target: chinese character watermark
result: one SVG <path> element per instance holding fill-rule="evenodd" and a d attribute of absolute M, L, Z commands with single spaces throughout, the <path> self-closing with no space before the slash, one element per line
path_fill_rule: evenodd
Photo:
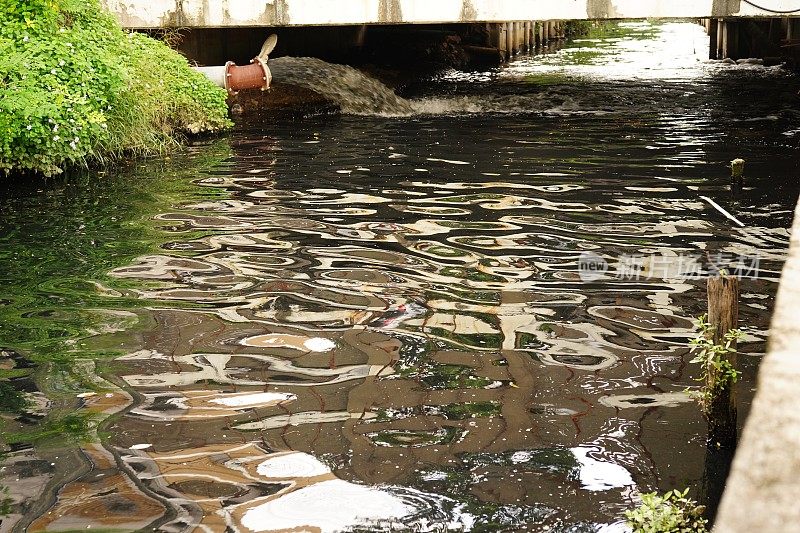
<path fill-rule="evenodd" d="M 581 281 L 588 282 L 603 280 L 614 280 L 635 281 L 651 279 L 694 279 L 717 276 L 723 273 L 741 278 L 758 279 L 760 272 L 760 257 L 728 253 L 702 254 L 624 254 L 614 258 L 602 256 L 594 252 L 587 251 L 581 254 L 578 260 L 578 273 Z"/>

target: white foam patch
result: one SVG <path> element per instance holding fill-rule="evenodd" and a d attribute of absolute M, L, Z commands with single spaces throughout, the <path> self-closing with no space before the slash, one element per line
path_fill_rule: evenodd
<path fill-rule="evenodd" d="M 428 161 L 435 162 L 441 162 L 456 165 L 470 165 L 471 163 L 469 162 L 457 160 L 451 160 L 436 158 L 427 158 Z"/>
<path fill-rule="evenodd" d="M 209 401 L 211 403 L 219 404 L 231 407 L 242 407 L 275 402 L 287 401 L 296 399 L 296 395 L 289 393 L 265 392 L 248 394 L 223 396 Z"/>
<path fill-rule="evenodd" d="M 588 455 L 593 449 L 581 447 L 577 447 L 571 449 L 580 465 L 580 472 L 579 477 L 582 488 L 589 491 L 604 491 L 616 488 L 631 486 L 635 484 L 629 471 L 623 467 L 614 463 L 596 460 Z"/>
<path fill-rule="evenodd" d="M 332 349 L 337 345 L 332 341 L 325 338 L 313 338 L 306 340 L 303 344 L 308 350 L 318 352 L 325 352 Z"/>
<path fill-rule="evenodd" d="M 326 465 L 311 455 L 300 452 L 295 452 L 282 455 L 268 459 L 257 466 L 257 473 L 262 476 L 275 479 L 303 478 L 314 477 L 328 474 L 332 472 Z"/>
<path fill-rule="evenodd" d="M 328 339 L 316 337 L 309 337 L 296 335 L 271 333 L 243 339 L 241 343 L 247 346 L 253 346 L 269 348 L 289 348 L 302 351 L 309 351 L 324 352 L 333 349 L 336 345 L 334 342 Z"/>
<path fill-rule="evenodd" d="M 129 449 L 134 450 L 141 450 L 148 449 L 152 447 L 152 444 L 147 443 L 144 443 L 140 444 L 135 444 L 129 447 Z"/>
<path fill-rule="evenodd" d="M 314 484 L 252 508 L 245 513 L 242 519 L 242 525 L 254 531 L 297 530 L 309 530 L 318 531 L 322 533 L 344 531 L 360 525 L 366 525 L 379 521 L 383 524 L 397 521 L 413 513 L 414 509 L 392 494 L 377 489 L 354 484 L 338 479 L 334 479 Z"/>

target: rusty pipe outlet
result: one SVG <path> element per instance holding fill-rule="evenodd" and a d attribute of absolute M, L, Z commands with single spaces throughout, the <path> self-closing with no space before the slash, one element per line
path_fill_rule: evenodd
<path fill-rule="evenodd" d="M 239 66 L 229 61 L 224 66 L 194 67 L 198 72 L 203 73 L 210 81 L 223 88 L 230 94 L 235 94 L 242 89 L 260 89 L 264 91 L 270 88 L 272 78 L 272 74 L 267 64 L 270 54 L 277 44 L 277 36 L 273 34 L 265 41 L 259 54 L 251 61 L 249 65 Z"/>

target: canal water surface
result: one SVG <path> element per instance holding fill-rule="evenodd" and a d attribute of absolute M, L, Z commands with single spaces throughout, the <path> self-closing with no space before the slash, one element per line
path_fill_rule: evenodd
<path fill-rule="evenodd" d="M 5 186 L 0 202 L 0 331 L 4 453 L 0 482 L 8 487 L 5 530 L 202 531 L 623 531 L 624 515 L 644 492 L 688 488 L 698 500 L 722 480 L 706 462 L 706 424 L 686 390 L 696 388 L 699 371 L 687 349 L 696 318 L 705 312 L 705 276 L 722 268 L 741 273 L 742 376 L 739 416 L 746 416 L 767 331 L 797 193 L 798 78 L 777 67 L 708 61 L 704 30 L 693 23 L 626 23 L 570 44 L 557 53 L 520 58 L 505 68 L 481 73 L 452 71 L 410 88 L 402 101 L 380 98 L 374 106 L 350 98 L 330 70 L 332 97 L 354 114 L 244 121 L 228 138 L 201 144 L 167 159 L 28 185 Z M 747 160 L 744 186 L 732 192 L 727 164 L 736 157 Z"/>

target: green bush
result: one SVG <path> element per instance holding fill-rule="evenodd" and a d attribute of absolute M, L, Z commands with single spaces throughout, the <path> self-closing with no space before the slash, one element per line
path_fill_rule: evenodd
<path fill-rule="evenodd" d="M 125 154 L 146 154 L 157 153 L 178 142 L 184 133 L 214 132 L 229 127 L 224 91 L 190 68 L 186 60 L 164 44 L 141 34 L 125 33 L 111 16 L 103 12 L 97 0 L 0 0 L 0 171 L 32 171 L 50 175 L 62 171 L 66 166 L 87 163 Z"/>
<path fill-rule="evenodd" d="M 688 489 L 682 492 L 674 490 L 660 496 L 656 493 L 641 494 L 642 502 L 636 509 L 625 512 L 628 525 L 632 528 L 634 533 L 707 533 L 706 521 L 702 516 L 704 508 L 691 499 L 687 498 Z"/>
<path fill-rule="evenodd" d="M 744 338 L 744 333 L 737 328 L 724 333 L 723 344 L 715 344 L 713 339 L 714 327 L 706 321 L 708 316 L 704 314 L 698 318 L 699 335 L 690 341 L 691 352 L 695 356 L 690 362 L 696 364 L 701 364 L 702 374 L 698 380 L 704 384 L 696 396 L 699 400 L 706 416 L 711 415 L 710 411 L 713 400 L 726 390 L 730 390 L 739 380 L 742 372 L 737 371 L 728 359 L 731 355 L 736 353 L 735 343 Z"/>

